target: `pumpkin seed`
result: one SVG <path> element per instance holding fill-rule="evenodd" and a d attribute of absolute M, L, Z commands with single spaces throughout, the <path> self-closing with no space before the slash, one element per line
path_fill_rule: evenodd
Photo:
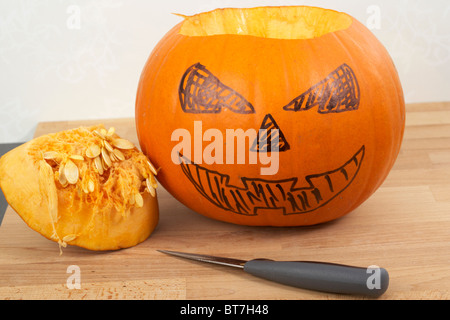
<path fill-rule="evenodd" d="M 147 163 L 152 173 L 156 176 L 157 176 L 158 172 L 155 168 L 153 164 L 148 160 L 147 159 Z"/>
<path fill-rule="evenodd" d="M 114 162 L 118 161 L 118 160 L 114 153 L 112 152 L 110 152 L 109 155 L 112 162 Z"/>
<path fill-rule="evenodd" d="M 115 128 L 113 127 L 109 128 L 109 129 L 107 133 L 108 138 L 109 137 L 113 136 L 115 132 Z"/>
<path fill-rule="evenodd" d="M 147 185 L 149 185 L 153 187 L 155 189 L 157 189 L 158 185 L 156 180 L 154 176 L 153 175 L 149 175 L 151 176 L 147 179 Z"/>
<path fill-rule="evenodd" d="M 150 192 L 150 188 L 152 188 L 152 186 L 150 180 L 147 178 L 145 181 L 145 185 L 149 192 Z"/>
<path fill-rule="evenodd" d="M 95 185 L 94 181 L 90 180 L 88 182 L 88 189 L 90 193 L 91 191 L 91 193 L 95 191 Z"/>
<path fill-rule="evenodd" d="M 104 148 L 102 148 L 101 153 L 102 154 L 102 158 L 107 168 L 111 167 L 112 163 L 111 158 L 110 158 L 108 153 L 106 149 Z"/>
<path fill-rule="evenodd" d="M 127 140 L 123 139 L 114 139 L 112 143 L 114 147 L 115 147 L 122 150 L 127 150 L 134 149 L 135 147 L 133 143 Z"/>
<path fill-rule="evenodd" d="M 101 151 L 99 147 L 97 145 L 93 145 L 89 147 L 88 147 L 86 151 L 86 156 L 89 158 L 93 159 L 100 155 Z"/>
<path fill-rule="evenodd" d="M 125 157 L 123 153 L 118 149 L 114 149 L 113 152 L 115 156 L 118 160 L 123 161 L 125 160 Z"/>
<path fill-rule="evenodd" d="M 54 151 L 48 151 L 50 152 L 46 152 L 43 154 L 43 158 L 46 160 L 53 160 L 57 158 L 58 156 L 59 158 L 59 153 L 58 153 Z"/>
<path fill-rule="evenodd" d="M 135 200 L 136 206 L 140 208 L 143 207 L 144 201 L 142 195 L 140 193 L 136 193 L 135 196 Z"/>
<path fill-rule="evenodd" d="M 60 183 L 63 187 L 66 187 L 68 184 L 68 182 L 65 176 L 64 171 L 64 164 L 61 164 L 59 170 L 58 175 L 58 179 Z"/>
<path fill-rule="evenodd" d="M 98 155 L 94 160 L 94 164 L 96 168 L 100 175 L 103 175 L 104 171 L 103 169 L 102 162 L 101 158 Z"/>
<path fill-rule="evenodd" d="M 156 191 L 155 188 L 154 188 L 151 186 L 147 186 L 147 189 L 152 196 L 153 197 L 157 196 L 156 195 Z"/>
<path fill-rule="evenodd" d="M 113 148 L 108 141 L 104 140 L 104 146 L 109 152 L 113 152 L 114 149 Z"/>
<path fill-rule="evenodd" d="M 80 155 L 72 155 L 71 154 L 70 159 L 75 160 L 84 161 L 84 157 Z"/>
<path fill-rule="evenodd" d="M 104 160 L 103 159 L 101 160 L 102 166 L 104 171 L 107 171 L 109 168 L 106 164 Z"/>
<path fill-rule="evenodd" d="M 64 167 L 64 174 L 69 184 L 75 184 L 78 182 L 79 178 L 79 171 L 77 166 L 70 160 L 68 160 L 68 161 Z"/>
<path fill-rule="evenodd" d="M 103 134 L 96 130 L 93 131 L 95 135 L 96 135 L 100 138 L 104 140 L 105 138 L 105 136 Z"/>

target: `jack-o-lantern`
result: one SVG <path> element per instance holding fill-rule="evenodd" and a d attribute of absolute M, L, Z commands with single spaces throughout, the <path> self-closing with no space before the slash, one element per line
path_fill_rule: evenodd
<path fill-rule="evenodd" d="M 158 177 L 159 182 L 178 200 L 195 211 L 211 218 L 236 224 L 262 226 L 297 226 L 318 224 L 341 217 L 358 207 L 378 189 L 392 168 L 400 149 L 405 123 L 404 97 L 397 72 L 387 51 L 367 28 L 347 14 L 325 9 L 302 7 L 267 7 L 247 9 L 220 9 L 187 17 L 167 34 L 154 49 L 142 73 L 136 101 L 136 124 L 141 147 L 155 165 L 164 169 Z"/>

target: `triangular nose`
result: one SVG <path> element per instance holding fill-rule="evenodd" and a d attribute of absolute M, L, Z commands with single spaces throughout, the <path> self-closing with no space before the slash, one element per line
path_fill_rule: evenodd
<path fill-rule="evenodd" d="M 257 137 L 252 146 L 250 150 L 253 152 L 268 152 L 274 151 L 282 152 L 287 151 L 291 148 L 280 128 L 271 114 L 267 114 L 265 117 L 258 132 Z"/>

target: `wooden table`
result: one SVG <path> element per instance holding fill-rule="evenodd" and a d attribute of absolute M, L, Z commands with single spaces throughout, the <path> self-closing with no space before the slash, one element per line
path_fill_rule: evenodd
<path fill-rule="evenodd" d="M 243 259 L 264 258 L 283 260 L 310 260 L 340 263 L 367 267 L 374 264 L 387 268 L 390 274 L 390 288 L 380 299 L 450 299 L 450 103 L 426 103 L 407 105 L 407 126 L 404 143 L 396 165 L 383 185 L 370 199 L 354 212 L 339 220 L 319 226 L 298 228 L 255 228 L 233 225 L 212 220 L 190 211 L 161 189 L 159 195 L 161 219 L 157 229 L 147 241 L 133 248 L 115 252 L 97 253 L 74 247 L 65 248 L 61 257 L 57 245 L 28 228 L 12 209 L 7 210 L 0 232 L 0 299 L 176 299 L 181 300 L 202 299 L 206 300 L 265 299 L 359 299 L 363 298 L 313 292 L 277 284 L 251 276 L 237 269 L 198 263 L 171 257 L 157 252 L 157 248 L 226 256 Z M 101 122 L 108 126 L 114 126 L 121 135 L 137 143 L 133 118 L 116 120 L 71 122 L 40 123 L 36 131 L 37 136 L 43 134 Z M 72 273 L 68 273 L 68 266 L 79 266 L 81 278 L 81 289 L 68 289 L 68 280 Z"/>

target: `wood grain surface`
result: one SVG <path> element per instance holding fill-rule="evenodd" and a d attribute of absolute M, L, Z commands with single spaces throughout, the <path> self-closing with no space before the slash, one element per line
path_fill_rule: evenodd
<path fill-rule="evenodd" d="M 236 269 L 184 260 L 159 253 L 156 249 L 165 249 L 224 256 L 242 259 L 266 258 L 277 260 L 308 260 L 339 263 L 365 267 L 376 265 L 386 268 L 390 274 L 390 288 L 380 299 L 450 299 L 450 103 L 425 103 L 407 105 L 407 125 L 403 146 L 395 166 L 381 188 L 364 204 L 346 217 L 320 226 L 292 228 L 258 228 L 233 225 L 208 219 L 186 208 L 161 188 L 158 193 L 161 217 L 158 227 L 148 240 L 134 248 L 113 252 L 96 253 L 75 247 L 65 248 L 61 256 L 57 244 L 46 239 L 30 229 L 12 209 L 8 208 L 0 230 L 0 299 L 115 299 L 202 300 L 271 299 L 297 300 L 302 299 L 366 299 L 362 297 L 321 293 L 294 288 L 259 279 Z M 35 136 L 85 125 L 103 123 L 107 126 L 114 126 L 119 134 L 137 144 L 134 119 L 39 123 Z M 81 277 L 81 289 L 70 289 L 68 266 L 78 266 Z"/>

